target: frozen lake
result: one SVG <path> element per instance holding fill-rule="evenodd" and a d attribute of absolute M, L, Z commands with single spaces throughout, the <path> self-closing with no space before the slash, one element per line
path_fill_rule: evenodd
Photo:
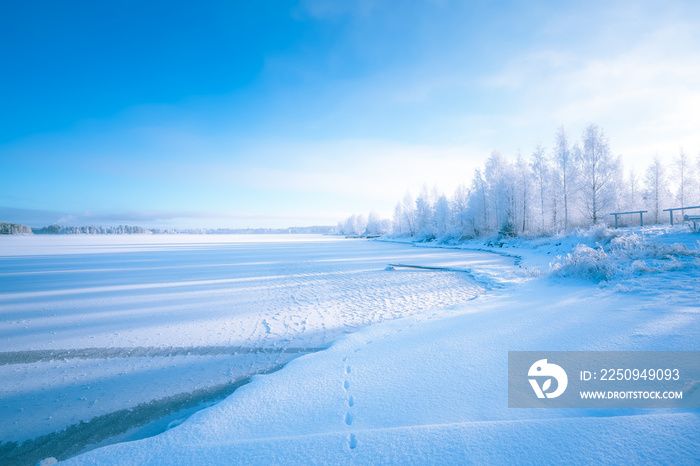
<path fill-rule="evenodd" d="M 308 235 L 215 235 L 137 236 L 14 236 L 0 238 L 0 416 L 0 462 L 56 456 L 62 458 L 102 444 L 154 435 L 181 421 L 195 411 L 222 399 L 256 373 L 274 371 L 296 356 L 323 349 L 339 337 L 373 323 L 442 309 L 471 299 L 483 289 L 467 272 L 411 269 L 385 270 L 390 263 L 446 267 L 460 269 L 498 267 L 513 260 L 493 254 L 453 250 L 416 248 L 407 245 Z"/>

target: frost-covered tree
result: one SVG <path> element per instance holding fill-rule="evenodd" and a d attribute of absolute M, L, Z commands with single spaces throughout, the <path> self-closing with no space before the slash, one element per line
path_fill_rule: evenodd
<path fill-rule="evenodd" d="M 404 226 L 405 232 L 411 236 L 415 235 L 416 231 L 416 219 L 415 206 L 413 198 L 411 194 L 407 191 L 404 196 L 402 203 L 403 222 Z"/>
<path fill-rule="evenodd" d="M 641 198 L 642 196 L 639 176 L 633 168 L 629 171 L 626 183 L 625 198 L 625 210 L 641 210 Z"/>
<path fill-rule="evenodd" d="M 570 205 L 572 199 L 575 191 L 577 157 L 580 153 L 578 146 L 570 147 L 567 133 L 562 125 L 556 133 L 553 155 L 553 170 L 558 175 L 559 185 L 555 193 L 561 197 L 561 202 L 563 213 L 564 231 L 568 230 L 570 223 L 569 215 Z"/>
<path fill-rule="evenodd" d="M 433 210 L 438 200 L 443 194 L 443 192 L 438 188 L 437 184 L 434 184 L 431 190 L 429 200 L 430 198 L 430 203 L 433 207 Z"/>
<path fill-rule="evenodd" d="M 489 206 L 488 209 L 493 214 L 488 216 L 494 220 L 488 225 L 484 227 L 491 230 L 498 230 L 508 219 L 509 211 L 509 207 L 506 176 L 506 170 L 507 162 L 500 152 L 494 150 L 485 165 L 484 178 L 486 185 L 486 192 Z"/>
<path fill-rule="evenodd" d="M 393 215 L 392 224 L 392 233 L 395 235 L 401 235 L 405 233 L 404 228 L 404 222 L 402 206 L 401 202 L 397 202 L 396 206 L 395 206 Z"/>
<path fill-rule="evenodd" d="M 356 216 L 355 227 L 356 234 L 362 234 L 366 231 L 367 225 L 367 217 L 364 215 L 360 214 Z"/>
<path fill-rule="evenodd" d="M 488 187 L 480 169 L 475 169 L 469 191 L 467 207 L 462 215 L 462 219 L 464 226 L 462 233 L 467 236 L 480 236 L 489 230 L 490 221 L 491 215 L 489 215 Z"/>
<path fill-rule="evenodd" d="M 346 235 L 380 235 L 389 233 L 391 230 L 391 220 L 382 218 L 377 212 L 371 212 L 367 218 L 363 215 L 354 214 L 338 224 L 338 233 Z"/>
<path fill-rule="evenodd" d="M 354 213 L 353 215 L 349 216 L 346 220 L 339 225 L 339 230 L 341 234 L 348 235 L 355 235 L 360 233 L 357 230 L 357 217 Z"/>
<path fill-rule="evenodd" d="M 453 194 L 452 201 L 452 209 L 454 221 L 457 227 L 462 233 L 464 230 L 466 219 L 466 212 L 468 207 L 469 197 L 468 191 L 464 185 L 460 183 Z"/>
<path fill-rule="evenodd" d="M 529 166 L 526 160 L 518 153 L 516 164 L 517 201 L 519 206 L 518 210 L 520 217 L 518 224 L 522 233 L 526 232 L 530 227 L 530 221 L 531 200 L 532 194 L 531 190 L 532 186 L 532 174 Z"/>
<path fill-rule="evenodd" d="M 624 167 L 622 161 L 621 156 L 616 156 L 615 161 L 613 175 L 613 182 L 612 187 L 614 191 L 613 204 L 614 211 L 619 212 L 624 211 L 625 201 L 624 197 L 625 189 Z"/>
<path fill-rule="evenodd" d="M 367 235 L 378 235 L 386 233 L 382 218 L 375 212 L 373 211 L 368 215 L 366 227 L 364 233 Z"/>
<path fill-rule="evenodd" d="M 615 193 L 613 182 L 616 171 L 617 160 L 611 155 L 607 138 L 601 128 L 594 124 L 590 124 L 585 129 L 582 136 L 582 150 L 580 164 L 582 203 L 584 214 L 594 225 L 604 218 L 605 211 L 614 205 Z"/>
<path fill-rule="evenodd" d="M 363 234 L 366 229 L 367 224 L 367 220 L 365 216 L 361 214 L 357 215 L 350 216 L 351 222 L 348 229 L 350 234 L 358 235 Z"/>
<path fill-rule="evenodd" d="M 538 143 L 531 156 L 531 160 L 530 164 L 535 182 L 535 186 L 537 191 L 537 195 L 540 214 L 540 229 L 542 232 L 546 231 L 545 224 L 545 216 L 546 212 L 545 207 L 545 203 L 547 184 L 549 176 L 549 169 L 545 155 L 545 150 L 542 144 Z"/>
<path fill-rule="evenodd" d="M 452 223 L 452 214 L 449 202 L 445 195 L 441 195 L 435 204 L 434 215 L 436 229 L 438 234 L 444 235 L 451 229 Z"/>
<path fill-rule="evenodd" d="M 495 194 L 502 198 L 502 202 L 505 207 L 504 217 L 498 226 L 499 230 L 499 234 L 510 236 L 518 234 L 519 212 L 519 204 L 517 178 L 515 170 L 517 168 L 507 160 L 503 167 L 503 173 L 501 183 L 499 183 L 499 191 Z"/>
<path fill-rule="evenodd" d="M 479 231 L 484 232 L 488 230 L 492 217 L 495 217 L 489 211 L 489 201 L 488 186 L 484 178 L 480 169 L 476 169 L 471 188 L 471 198 L 474 202 L 470 202 L 470 210 L 474 210 L 472 226 L 475 232 Z M 476 225 L 479 225 L 478 231 Z"/>
<path fill-rule="evenodd" d="M 428 188 L 424 183 L 415 202 L 416 206 L 416 231 L 426 234 L 434 234 L 433 209 L 431 199 L 431 195 Z"/>
<path fill-rule="evenodd" d="M 694 185 L 692 175 L 692 162 L 681 147 L 679 155 L 673 160 L 672 169 L 672 176 L 677 188 L 675 199 L 680 207 L 689 206 L 695 202 L 691 201 L 694 197 Z"/>
<path fill-rule="evenodd" d="M 665 168 L 657 155 L 647 169 L 645 176 L 645 187 L 646 185 L 645 199 L 651 214 L 654 223 L 659 223 L 662 213 L 665 204 L 670 197 L 670 193 L 667 187 Z"/>
<path fill-rule="evenodd" d="M 560 230 L 560 225 L 563 221 L 564 214 L 563 213 L 563 205 L 562 196 L 559 191 L 562 185 L 560 174 L 559 172 L 550 169 L 549 189 L 549 208 L 551 216 L 551 223 L 555 231 Z"/>

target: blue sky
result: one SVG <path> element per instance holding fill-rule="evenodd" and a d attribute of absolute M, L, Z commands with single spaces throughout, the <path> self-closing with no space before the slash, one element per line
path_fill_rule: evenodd
<path fill-rule="evenodd" d="M 700 152 L 700 2 L 599 2 L 333 1 L 137 2 L 5 2 L 0 8 L 0 171 L 0 219 L 39 226 L 51 223 L 196 227 L 228 227 L 333 224 L 350 213 L 377 210 L 388 215 L 407 188 L 415 192 L 423 182 L 451 192 L 459 182 L 468 183 L 474 169 L 496 148 L 507 155 L 529 154 L 539 140 L 550 147 L 557 127 L 563 124 L 575 140 L 589 121 L 601 125 L 628 166 L 642 170 L 655 154 L 671 159 L 683 147 L 690 155 Z"/>

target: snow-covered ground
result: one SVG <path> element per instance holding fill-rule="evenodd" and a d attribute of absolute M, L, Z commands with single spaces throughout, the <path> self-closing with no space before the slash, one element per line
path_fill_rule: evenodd
<path fill-rule="evenodd" d="M 484 251 L 445 249 L 431 242 L 426 249 L 380 242 L 334 240 L 283 247 L 294 277 L 323 269 L 323 285 L 312 280 L 304 286 L 317 290 L 315 299 L 307 297 L 309 312 L 321 301 L 328 303 L 321 314 L 337 313 L 315 325 L 334 343 L 328 348 L 298 357 L 273 374 L 259 375 L 214 406 L 202 410 L 158 436 L 97 449 L 69 460 L 67 464 L 459 464 L 591 464 L 695 464 L 700 456 L 700 416 L 697 410 L 656 410 L 513 409 L 507 407 L 507 362 L 509 350 L 700 350 L 700 266 L 697 235 L 678 227 L 619 230 L 594 230 L 567 237 L 463 243 L 457 246 Z M 276 337 L 261 328 L 262 337 L 249 347 L 265 347 L 318 348 L 324 345 L 297 333 L 283 319 Z M 344 315 L 334 309 L 348 301 L 359 310 L 353 328 L 343 328 Z M 439 266 L 463 270 L 469 273 L 399 268 L 384 270 L 386 263 Z M 186 329 L 195 335 L 216 327 L 205 322 L 214 320 L 211 310 L 204 319 L 191 318 Z M 152 328 L 136 334 L 143 338 L 159 332 L 173 338 L 168 326 L 184 324 L 176 317 Z M 410 309 L 400 297 L 415 292 L 425 305 Z M 362 270 L 346 280 L 326 276 L 341 269 Z M 291 286 L 270 302 L 284 304 L 297 288 Z M 384 310 L 376 318 L 364 321 L 359 317 L 376 306 Z M 200 295 L 214 294 L 230 282 L 215 282 Z M 219 246 L 202 263 L 220 259 L 226 247 Z M 146 298 L 132 287 L 121 299 L 131 295 L 136 303 Z M 106 337 L 104 347 L 128 347 L 128 341 L 113 342 Z M 56 348 L 85 348 L 62 339 Z M 462 292 L 445 301 L 438 297 L 463 288 Z M 366 272 L 378 288 L 374 289 L 362 280 Z M 115 300 L 118 290 L 98 291 Z M 182 345 L 202 346 L 179 336 Z M 213 337 L 212 346 L 231 344 Z M 128 338 L 128 324 L 120 332 L 120 338 Z M 3 300 L 3 316 L 12 306 Z M 327 284 L 340 279 L 338 290 Z M 60 293 L 57 302 L 72 298 Z M 31 303 L 25 296 L 15 302 Z M 270 323 L 271 314 L 260 315 Z M 133 282 L 149 282 L 137 276 Z M 37 295 L 38 303 L 48 295 Z"/>
<path fill-rule="evenodd" d="M 482 253 L 448 250 L 426 250 L 403 245 L 317 236 L 138 236 L 17 236 L 0 238 L 0 417 L 0 464 L 12 461 L 22 465 L 49 456 L 65 458 L 96 445 L 154 435 L 204 407 L 224 398 L 253 374 L 272 371 L 298 356 L 324 348 L 341 336 L 380 321 L 429 313 L 471 300 L 484 288 L 470 273 L 422 270 L 385 270 L 389 263 L 441 266 L 464 270 L 478 263 L 486 270 L 513 265 L 513 259 Z"/>

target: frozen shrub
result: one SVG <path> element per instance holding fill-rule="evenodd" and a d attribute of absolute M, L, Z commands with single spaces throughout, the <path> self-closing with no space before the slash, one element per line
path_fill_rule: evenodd
<path fill-rule="evenodd" d="M 607 280 L 612 274 L 612 260 L 602 248 L 594 249 L 584 244 L 580 244 L 575 247 L 573 251 L 565 256 L 558 256 L 550 265 L 551 273 L 555 276 L 573 276 L 598 281 Z"/>
<path fill-rule="evenodd" d="M 631 263 L 629 268 L 632 273 L 640 274 L 645 273 L 650 273 L 656 271 L 653 267 L 651 267 L 645 262 L 641 260 L 636 260 Z"/>
<path fill-rule="evenodd" d="M 507 222 L 505 223 L 504 223 L 499 231 L 498 235 L 499 239 L 506 238 L 511 238 L 516 236 L 517 234 L 515 225 L 511 222 Z"/>
<path fill-rule="evenodd" d="M 686 245 L 679 243 L 670 244 L 654 241 L 649 241 L 634 233 L 613 238 L 610 242 L 610 249 L 612 254 L 619 257 L 625 257 L 630 260 L 641 259 L 668 259 L 679 256 L 698 256 L 698 251 L 688 249 Z"/>
<path fill-rule="evenodd" d="M 583 278 L 595 281 L 609 280 L 618 277 L 650 273 L 681 270 L 700 266 L 700 251 L 688 249 L 684 244 L 677 243 L 671 244 L 647 240 L 643 237 L 635 233 L 613 236 L 600 229 L 595 235 L 601 238 L 608 238 L 607 247 L 600 246 L 594 249 L 584 244 L 580 244 L 574 247 L 573 252 L 564 256 L 558 256 L 550 265 L 551 275 Z"/>
<path fill-rule="evenodd" d="M 609 228 L 603 223 L 599 223 L 588 230 L 584 232 L 585 239 L 590 243 L 597 243 L 605 245 L 618 235 L 618 232 Z"/>

